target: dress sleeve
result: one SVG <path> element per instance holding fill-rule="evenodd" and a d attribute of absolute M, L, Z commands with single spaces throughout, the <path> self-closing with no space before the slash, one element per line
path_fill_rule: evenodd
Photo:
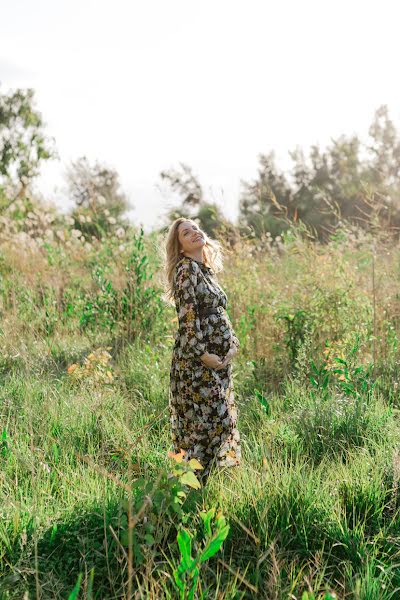
<path fill-rule="evenodd" d="M 187 355 L 199 357 L 207 351 L 200 325 L 200 321 L 198 309 L 198 302 L 195 290 L 197 283 L 197 274 L 192 262 L 183 261 L 177 268 L 175 279 L 174 295 L 179 324 L 180 345 L 182 349 Z"/>
<path fill-rule="evenodd" d="M 236 335 L 233 335 L 232 338 L 232 344 L 233 344 L 237 347 L 238 351 L 240 347 L 240 342 Z"/>

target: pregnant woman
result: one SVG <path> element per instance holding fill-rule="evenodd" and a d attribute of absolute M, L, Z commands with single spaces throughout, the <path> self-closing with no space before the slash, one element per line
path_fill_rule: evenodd
<path fill-rule="evenodd" d="M 215 272 L 221 269 L 221 252 L 219 243 L 207 237 L 194 221 L 182 217 L 175 220 L 169 230 L 166 242 L 166 275 L 168 284 L 167 297 L 175 303 L 179 323 L 173 348 L 170 375 L 170 393 L 169 404 L 173 446 L 176 453 L 185 451 L 184 459 L 197 458 L 204 468 L 202 475 L 206 480 L 212 465 L 229 467 L 239 465 L 241 457 L 240 437 L 237 427 L 237 410 L 235 404 L 231 361 L 240 346 L 226 311 L 227 296 L 216 280 Z"/>

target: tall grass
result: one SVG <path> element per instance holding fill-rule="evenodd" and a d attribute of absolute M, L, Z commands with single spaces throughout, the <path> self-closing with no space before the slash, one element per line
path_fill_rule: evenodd
<path fill-rule="evenodd" d="M 1 252 L 0 459 L 0 591 L 3 598 L 190 598 L 191 584 L 195 598 L 319 598 L 390 599 L 398 597 L 400 586 L 399 414 L 398 285 L 400 248 L 377 240 L 373 283 L 371 239 L 348 235 L 325 246 L 312 246 L 293 231 L 288 233 L 283 244 L 238 242 L 219 279 L 228 293 L 230 315 L 242 348 L 234 364 L 234 379 L 244 460 L 237 470 L 213 471 L 205 485 L 184 485 L 172 474 L 168 405 L 170 360 L 176 322 L 174 310 L 160 301 L 161 277 L 157 235 L 127 234 L 123 251 L 112 240 L 83 252 L 54 243 L 31 252 L 23 259 L 17 246 L 3 245 Z M 204 529 L 204 516 L 211 508 L 221 512 L 229 526 L 204 563 L 199 560 L 219 525 Z M 191 540 L 190 558 L 184 559 L 183 538 Z M 185 592 L 179 592 L 178 581 L 185 581 Z M 135 288 L 128 282 L 135 272 Z"/>

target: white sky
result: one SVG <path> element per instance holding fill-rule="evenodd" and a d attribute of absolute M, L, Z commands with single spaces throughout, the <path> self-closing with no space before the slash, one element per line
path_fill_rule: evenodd
<path fill-rule="evenodd" d="M 249 181 L 257 176 L 258 154 L 275 149 L 278 165 L 285 169 L 292 165 L 287 151 L 301 144 L 307 152 L 311 143 L 325 146 L 338 135 L 357 133 L 365 139 L 376 108 L 386 103 L 397 128 L 400 122 L 400 86 L 398 77 L 400 4 L 395 0 L 141 0 L 0 0 L 0 81 L 3 94 L 17 87 L 34 87 L 37 105 L 47 125 L 47 134 L 55 138 L 60 160 L 44 167 L 37 187 L 60 206 L 66 206 L 64 173 L 67 163 L 83 155 L 103 162 L 119 171 L 122 186 L 133 202 L 132 218 L 147 229 L 156 224 L 175 198 L 160 191 L 160 172 L 184 162 L 192 167 L 210 200 L 218 201 L 227 217 L 236 218 L 241 179 Z"/>

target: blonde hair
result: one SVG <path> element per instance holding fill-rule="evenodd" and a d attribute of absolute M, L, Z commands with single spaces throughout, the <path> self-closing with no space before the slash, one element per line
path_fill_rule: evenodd
<path fill-rule="evenodd" d="M 198 225 L 193 219 L 184 217 L 178 217 L 171 225 L 166 236 L 163 251 L 164 257 L 164 272 L 165 292 L 162 297 L 168 303 L 174 305 L 174 279 L 175 269 L 177 264 L 183 256 L 180 250 L 180 243 L 178 237 L 178 228 L 181 223 L 186 222 L 190 222 Z M 222 245 L 216 240 L 212 239 L 203 231 L 206 242 L 203 248 L 203 260 L 204 264 L 212 269 L 215 274 L 223 269 Z"/>

